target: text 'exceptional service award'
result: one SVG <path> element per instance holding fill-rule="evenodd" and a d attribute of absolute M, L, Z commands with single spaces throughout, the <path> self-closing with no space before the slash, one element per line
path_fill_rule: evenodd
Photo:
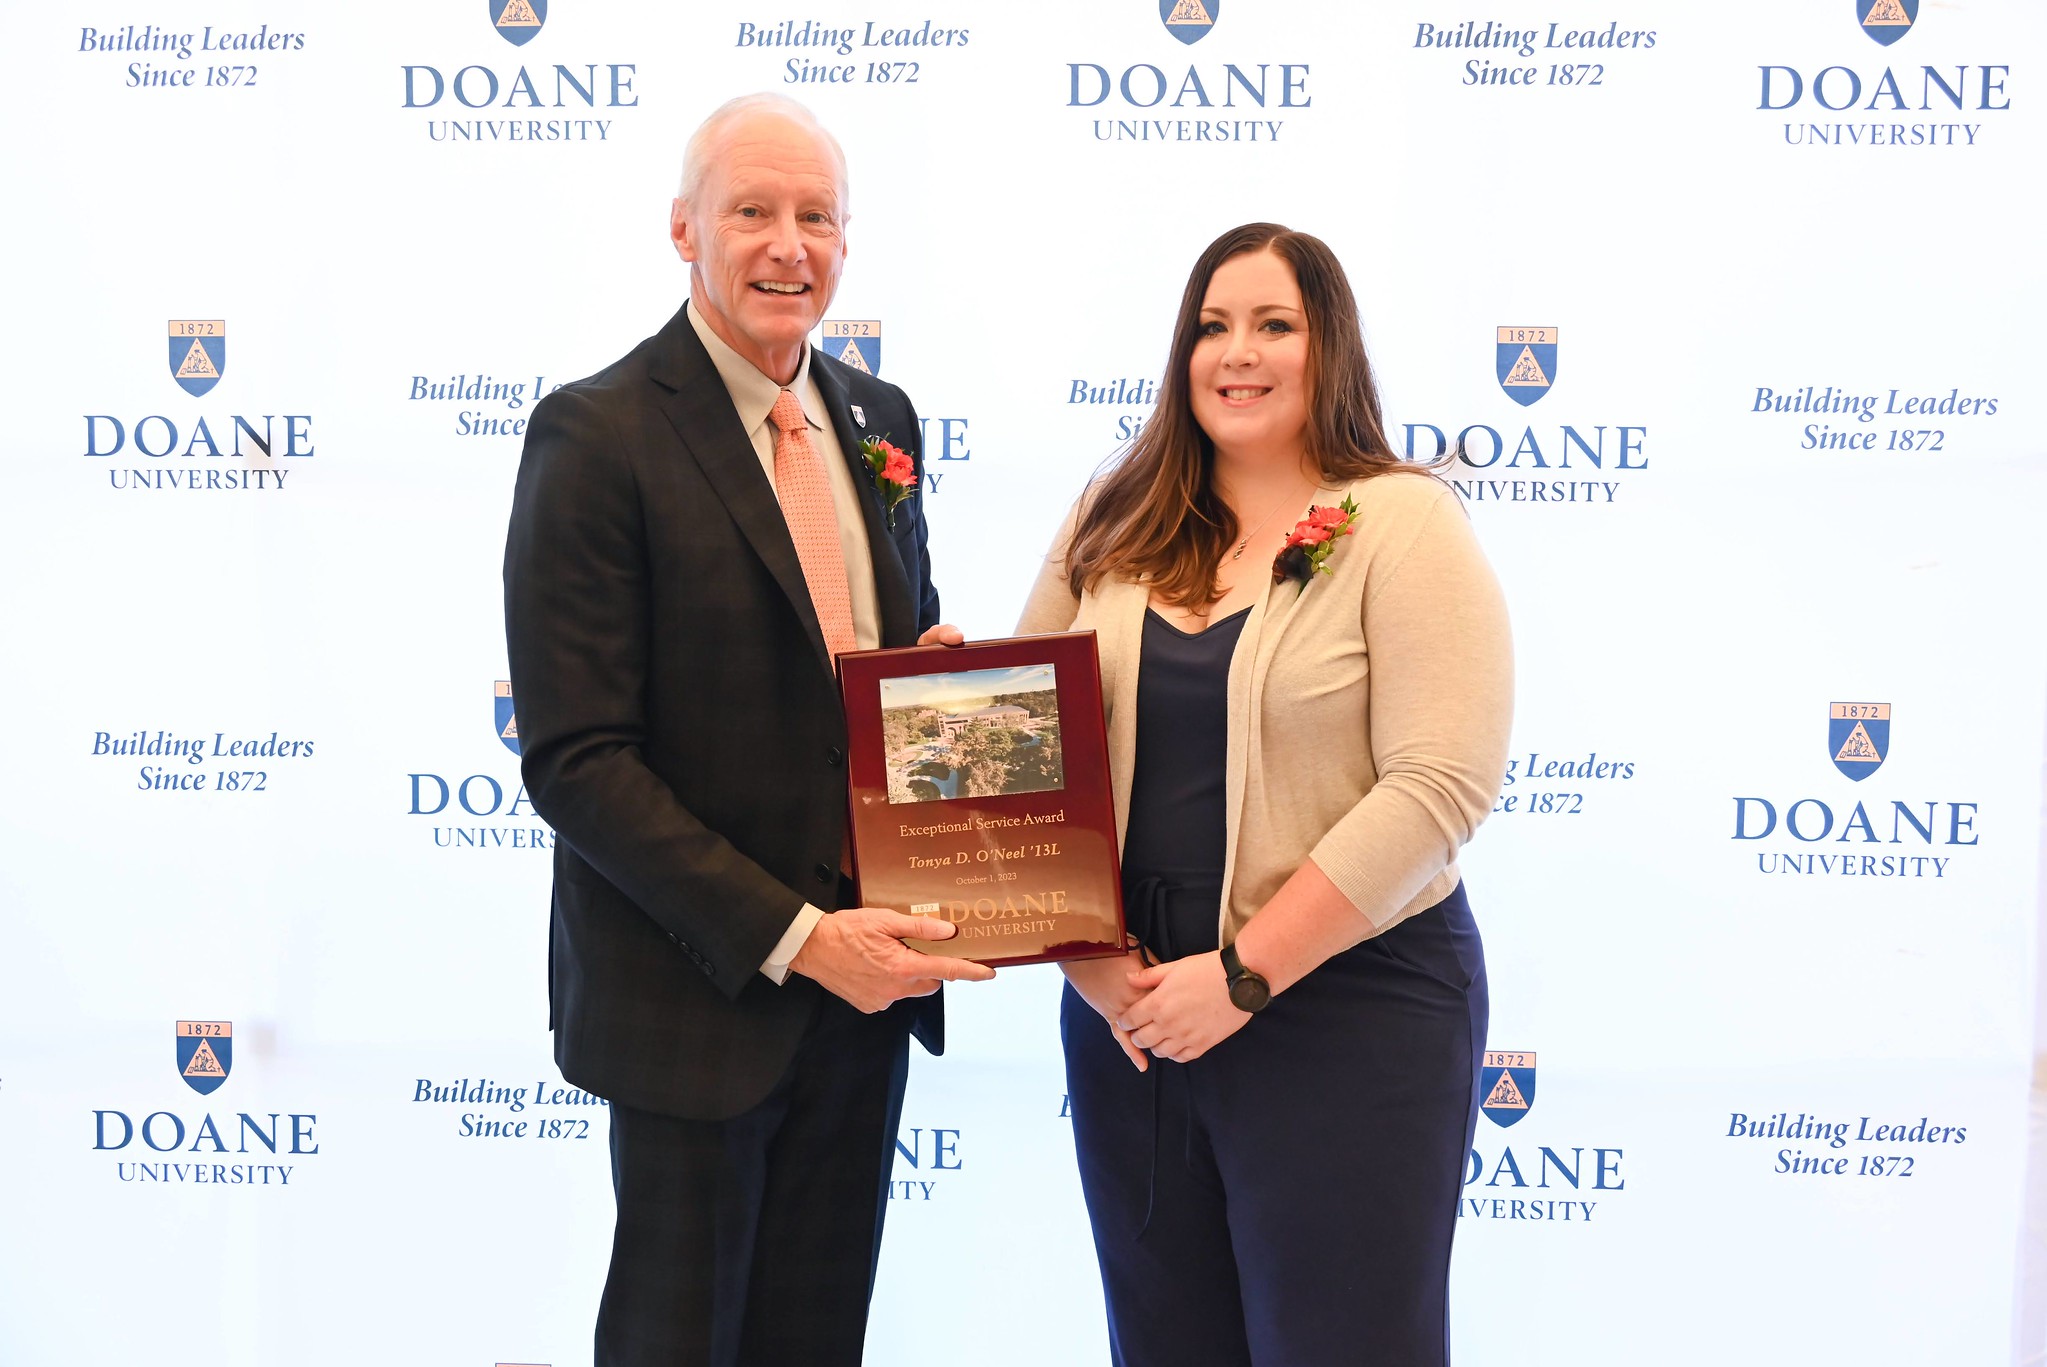
<path fill-rule="evenodd" d="M 838 659 L 848 726 L 852 845 L 862 904 L 941 918 L 959 927 L 946 941 L 905 941 L 923 952 L 999 965 L 1106 956 L 1123 952 L 1124 933 L 1113 804 L 1095 637 L 1088 631 L 974 643 L 848 653 Z"/>

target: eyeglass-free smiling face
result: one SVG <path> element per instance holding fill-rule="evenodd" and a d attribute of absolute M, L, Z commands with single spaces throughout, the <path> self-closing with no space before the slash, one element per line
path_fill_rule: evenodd
<path fill-rule="evenodd" d="M 1307 319 L 1298 282 L 1288 261 L 1268 250 L 1233 257 L 1216 268 L 1203 299 L 1196 338 L 1189 361 L 1190 403 L 1194 418 L 1221 453 L 1250 460 L 1295 459 L 1306 444 L 1311 399 Z"/>
<path fill-rule="evenodd" d="M 771 112 L 739 119 L 721 138 L 692 203 L 676 200 L 671 212 L 671 236 L 682 259 L 692 265 L 692 302 L 715 332 L 767 376 L 785 384 L 794 377 L 804 347 L 835 293 L 845 258 L 843 190 L 838 163 L 817 132 Z"/>

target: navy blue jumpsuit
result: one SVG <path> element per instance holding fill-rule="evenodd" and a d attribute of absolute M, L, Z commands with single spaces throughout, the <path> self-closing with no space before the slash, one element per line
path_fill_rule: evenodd
<path fill-rule="evenodd" d="M 1206 1055 L 1185 1066 L 1156 1058 L 1145 1075 L 1129 1064 L 1103 1021 L 1070 986 L 1062 1001 L 1062 1028 L 1079 1168 L 1103 1278 L 1113 1360 L 1120 1367 L 1439 1367 L 1447 1363 L 1447 1278 L 1462 1176 L 1478 1108 L 1477 1084 L 1488 1015 L 1482 946 L 1461 885 L 1439 904 L 1325 962 Z M 1216 950 L 1224 856 L 1228 669 L 1248 609 L 1191 636 L 1148 611 L 1142 640 L 1134 770 L 1123 864 L 1129 926 L 1158 961 Z"/>

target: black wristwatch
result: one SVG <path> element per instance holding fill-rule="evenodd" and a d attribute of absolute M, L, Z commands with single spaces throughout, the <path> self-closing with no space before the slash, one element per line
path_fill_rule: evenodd
<path fill-rule="evenodd" d="M 1248 1013 L 1256 1013 L 1264 1009 L 1271 1001 L 1271 992 L 1266 979 L 1244 966 L 1234 944 L 1222 946 L 1220 957 L 1225 971 L 1229 997 L 1233 1005 Z"/>

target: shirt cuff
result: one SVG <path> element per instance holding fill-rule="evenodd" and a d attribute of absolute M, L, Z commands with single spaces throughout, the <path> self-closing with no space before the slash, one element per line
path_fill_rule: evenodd
<path fill-rule="evenodd" d="M 760 968 L 760 972 L 778 985 L 785 983 L 794 959 L 800 951 L 824 914 L 820 909 L 806 902 Z"/>

